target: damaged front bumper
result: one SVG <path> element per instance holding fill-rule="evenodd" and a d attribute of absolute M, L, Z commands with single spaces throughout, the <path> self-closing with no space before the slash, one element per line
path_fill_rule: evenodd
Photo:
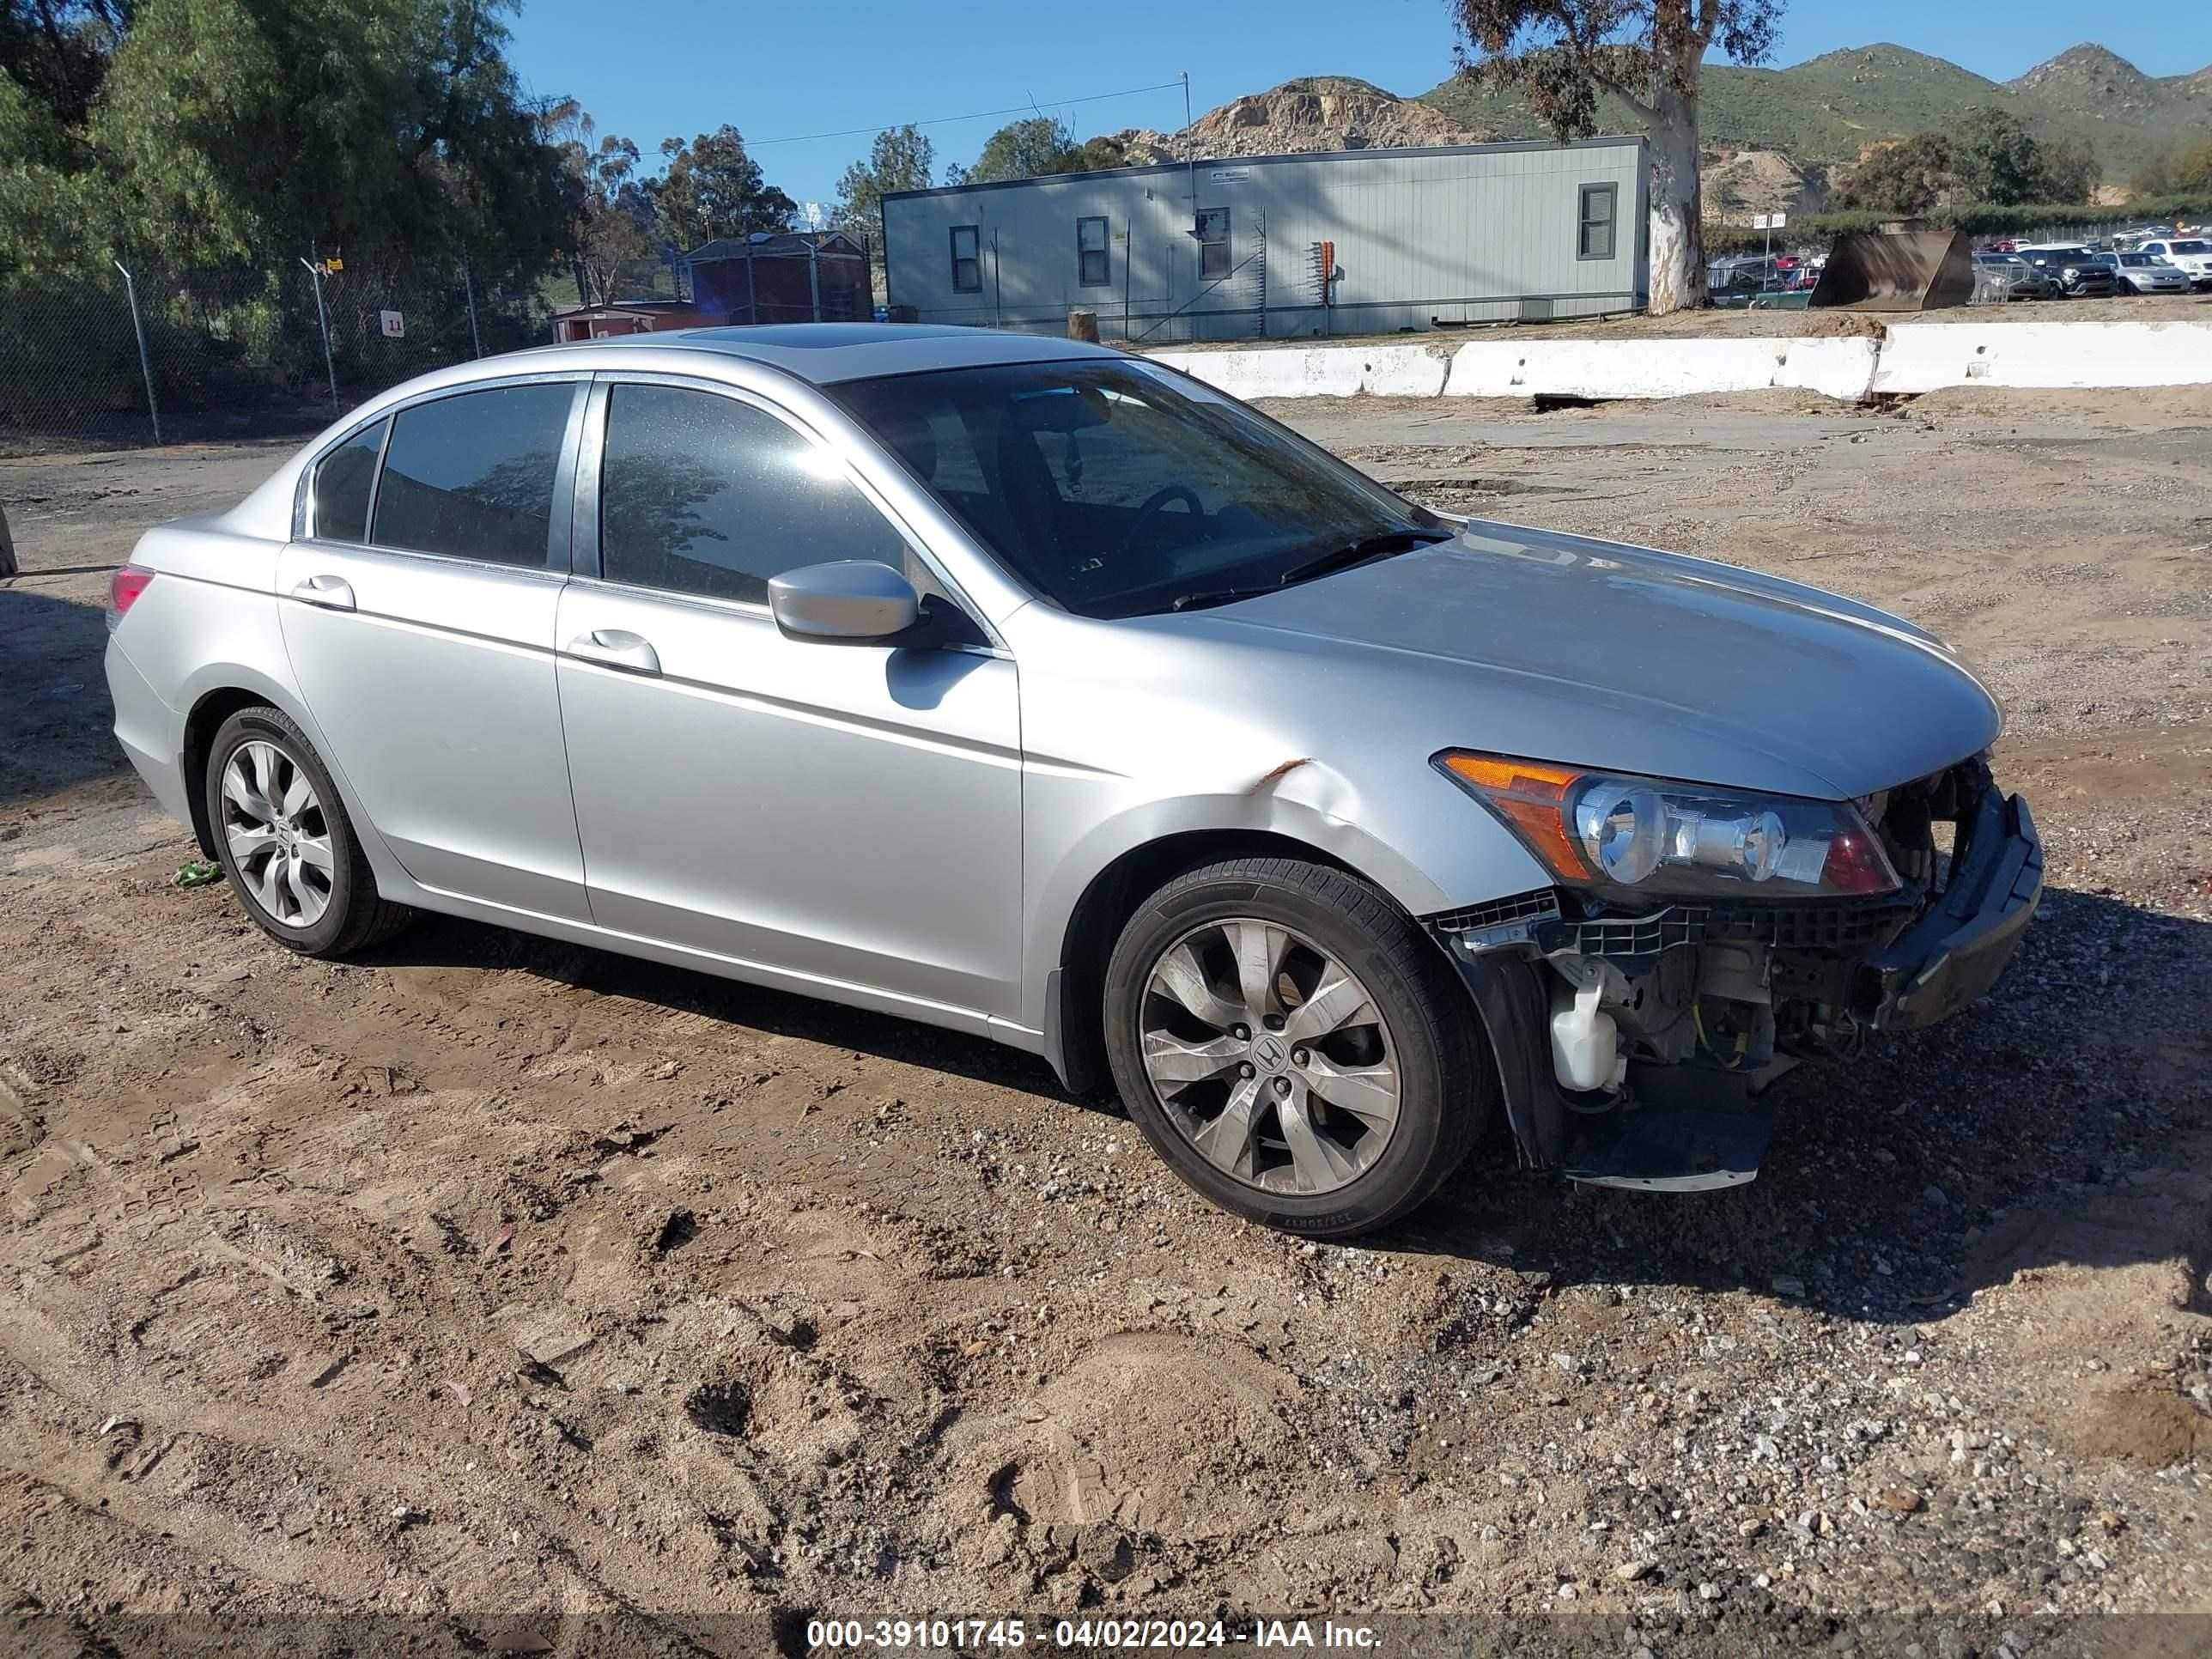
<path fill-rule="evenodd" d="M 1899 1031 L 1922 1028 L 1950 1016 L 1990 991 L 2014 955 L 2039 899 L 2044 878 L 2044 850 L 2023 797 L 2004 797 L 1992 786 L 1981 794 L 1972 826 L 1960 825 L 1961 853 L 1954 860 L 1946 888 L 1887 948 L 1866 962 L 1861 972 L 1860 1007 L 1865 1024 L 1875 1030 Z"/>
<path fill-rule="evenodd" d="M 1893 844 L 1902 869 L 1917 862 L 1921 873 L 1904 891 L 1877 899 L 1772 904 L 1676 903 L 1634 915 L 1563 889 L 1546 890 L 1427 919 L 1471 991 L 1496 1056 L 1509 1119 L 1524 1163 L 1594 1183 L 1686 1192 L 1753 1180 L 1772 1130 L 1772 1112 L 1758 1099 L 1764 1085 L 1803 1057 L 1856 1054 L 1869 1033 L 1911 1031 L 1951 1016 L 1989 992 L 2016 952 L 2042 892 L 2044 851 L 2025 800 L 2002 793 L 1978 759 L 1899 791 L 1896 822 L 1915 845 Z M 1563 1018 L 1588 1024 L 1594 1007 L 1617 1036 L 1622 1064 L 1618 1087 L 1585 1092 L 1564 1086 L 1555 1055 Z M 1954 851 L 1946 868 L 1934 850 L 1930 824 L 1950 823 Z"/>

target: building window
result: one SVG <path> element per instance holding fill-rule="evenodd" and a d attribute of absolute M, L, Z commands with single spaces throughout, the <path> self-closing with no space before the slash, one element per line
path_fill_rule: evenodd
<path fill-rule="evenodd" d="M 1581 185 L 1579 194 L 1577 258 L 1581 259 L 1611 259 L 1614 255 L 1617 186 L 1611 183 Z"/>
<path fill-rule="evenodd" d="M 981 292 L 980 228 L 973 225 L 952 227 L 951 234 L 952 287 L 956 292 L 977 293 Z"/>
<path fill-rule="evenodd" d="M 1197 215 L 1197 228 L 1200 248 L 1200 280 L 1209 281 L 1225 277 L 1231 270 L 1230 211 L 1226 208 L 1201 209 Z"/>
<path fill-rule="evenodd" d="M 1108 219 L 1103 216 L 1079 218 L 1078 225 L 1079 284 L 1085 287 L 1110 285 L 1110 271 L 1108 246 Z"/>

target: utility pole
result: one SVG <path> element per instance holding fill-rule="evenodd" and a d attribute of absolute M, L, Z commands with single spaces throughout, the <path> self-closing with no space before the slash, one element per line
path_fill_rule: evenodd
<path fill-rule="evenodd" d="M 335 378 L 334 364 L 322 287 L 322 273 L 319 264 L 303 257 L 299 262 L 310 271 L 317 307 L 319 324 L 325 355 L 331 406 L 335 413 L 338 403 Z"/>
<path fill-rule="evenodd" d="M 465 289 L 472 346 L 472 355 L 481 359 L 483 353 L 473 294 L 472 274 L 465 262 L 464 266 Z"/>
<path fill-rule="evenodd" d="M 1186 121 L 1184 131 L 1188 179 L 1192 202 L 1194 231 L 1196 226 L 1197 198 L 1194 174 L 1194 134 L 1193 129 L 1188 72 L 1185 70 L 1181 76 L 1185 107 Z"/>

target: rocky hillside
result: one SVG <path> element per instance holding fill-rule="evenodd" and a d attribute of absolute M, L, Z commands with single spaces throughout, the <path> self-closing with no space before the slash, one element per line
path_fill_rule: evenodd
<path fill-rule="evenodd" d="M 2191 74 L 2154 78 L 2100 46 L 2080 45 L 2002 84 L 1948 61 L 1889 43 L 1831 52 L 1782 70 L 1708 64 L 1703 80 L 1706 203 L 1714 217 L 1739 222 L 1777 208 L 1795 213 L 1814 211 L 1870 147 L 1952 124 L 1981 104 L 2008 107 L 2042 137 L 2083 137 L 2093 145 L 2108 179 L 2123 179 L 2144 153 L 2212 120 L 2212 64 Z M 1410 100 L 1354 77 L 1312 76 L 1233 100 L 1205 113 L 1187 134 L 1138 129 L 1115 134 L 1133 164 L 1182 159 L 1188 143 L 1201 158 L 1459 143 L 1540 136 L 1540 129 L 1522 100 L 1452 81 Z M 1615 100 L 1601 104 L 1601 131 L 1636 131 L 1634 117 Z"/>
<path fill-rule="evenodd" d="M 1977 105 L 1993 103 L 2011 110 L 2041 136 L 2087 137 L 2111 177 L 2124 177 L 2138 158 L 2191 125 L 2212 120 L 2212 65 L 2190 75 L 2153 78 L 2100 46 L 2079 46 L 2002 84 L 1942 59 L 1886 42 L 1829 52 L 1780 70 L 1711 64 L 1704 73 L 1704 137 L 1708 143 L 1782 150 L 1808 163 L 1839 163 L 1855 159 L 1867 144 L 1948 125 Z M 1522 101 L 1454 80 L 1424 94 L 1422 100 L 1457 123 L 1518 135 L 1534 134 L 1536 125 Z M 1632 131 L 1632 117 L 1617 100 L 1606 100 L 1600 113 L 1606 131 Z"/>
<path fill-rule="evenodd" d="M 1241 97 L 1211 110 L 1194 122 L 1188 135 L 1200 156 L 1212 157 L 1299 153 L 1352 149 L 1414 147 L 1482 142 L 1501 136 L 1496 129 L 1465 126 L 1430 105 L 1402 98 L 1355 77 L 1318 76 L 1295 78 L 1265 92 Z M 1180 160 L 1185 154 L 1186 135 L 1139 129 L 1115 135 L 1135 163 Z"/>
<path fill-rule="evenodd" d="M 2005 85 L 2025 105 L 2094 126 L 2173 128 L 2212 119 L 2212 67 L 2185 76 L 2152 77 L 2100 46 L 2084 43 L 2039 64 Z"/>

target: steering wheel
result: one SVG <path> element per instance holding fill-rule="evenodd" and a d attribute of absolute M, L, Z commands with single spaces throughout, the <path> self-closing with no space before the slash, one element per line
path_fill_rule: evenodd
<path fill-rule="evenodd" d="M 1204 507 L 1194 490 L 1180 483 L 1164 486 L 1147 498 L 1139 508 L 1133 523 L 1107 562 L 1117 563 L 1146 532 L 1152 518 L 1172 502 L 1180 501 L 1185 505 L 1204 536 Z"/>

